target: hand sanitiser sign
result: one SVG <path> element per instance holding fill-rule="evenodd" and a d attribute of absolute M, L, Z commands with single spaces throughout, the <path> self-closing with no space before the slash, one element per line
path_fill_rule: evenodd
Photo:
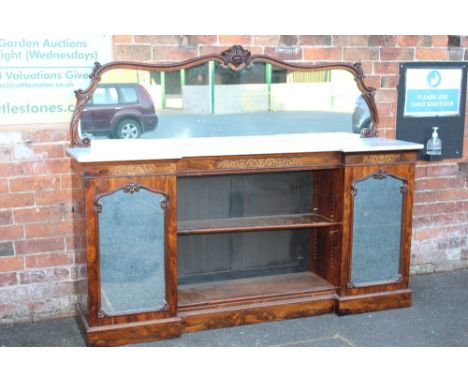
<path fill-rule="evenodd" d="M 406 89 L 405 98 L 404 117 L 424 117 L 447 116 L 457 116 L 460 112 L 460 101 L 462 82 L 462 68 L 445 69 L 433 67 L 434 68 L 408 68 L 406 74 Z"/>

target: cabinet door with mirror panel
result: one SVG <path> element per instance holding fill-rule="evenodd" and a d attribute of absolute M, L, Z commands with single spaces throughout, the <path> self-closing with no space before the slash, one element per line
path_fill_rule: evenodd
<path fill-rule="evenodd" d="M 400 166 L 368 167 L 356 167 L 352 170 L 353 178 L 350 188 L 351 198 L 351 210 L 350 255 L 348 279 L 348 288 L 379 288 L 384 285 L 398 285 L 400 288 L 402 283 L 407 283 L 409 266 L 409 244 L 411 240 L 411 204 L 413 169 L 411 165 L 398 165 Z"/>
<path fill-rule="evenodd" d="M 97 255 L 95 259 L 96 263 L 89 269 L 99 269 L 95 280 L 91 274 L 90 281 L 96 283 L 97 288 L 90 288 L 93 293 L 90 303 L 97 316 L 102 322 L 115 321 L 115 317 L 126 316 L 130 321 L 142 314 L 147 315 L 154 311 L 154 318 L 168 317 L 175 314 L 175 248 L 171 238 L 175 233 L 174 225 L 171 221 L 175 215 L 175 202 L 172 198 L 175 185 L 175 177 L 166 176 L 138 178 L 101 178 L 90 181 L 93 191 L 93 219 L 95 226 L 94 246 Z"/>

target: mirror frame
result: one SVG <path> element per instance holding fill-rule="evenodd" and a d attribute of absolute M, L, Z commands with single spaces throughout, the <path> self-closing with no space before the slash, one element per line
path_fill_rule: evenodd
<path fill-rule="evenodd" d="M 224 68 L 229 68 L 235 71 L 239 71 L 249 66 L 255 62 L 268 63 L 284 69 L 288 69 L 298 71 L 309 71 L 339 69 L 344 70 L 352 74 L 361 93 L 368 106 L 371 116 L 372 124 L 371 128 L 362 129 L 361 137 L 373 137 L 377 136 L 378 115 L 374 97 L 376 89 L 365 85 L 364 80 L 365 77 L 360 63 L 338 63 L 306 64 L 288 63 L 266 55 L 256 54 L 252 55 L 251 52 L 245 49 L 240 45 L 234 45 L 219 54 L 210 54 L 197 57 L 176 63 L 167 63 L 157 64 L 127 61 L 118 61 L 110 62 L 104 65 L 96 62 L 92 72 L 89 76 L 91 80 L 89 87 L 83 90 L 81 89 L 75 91 L 76 103 L 70 126 L 71 143 L 72 147 L 89 147 L 91 143 L 90 137 L 80 137 L 79 126 L 80 115 L 91 97 L 101 79 L 101 75 L 110 70 L 115 69 L 129 69 L 153 71 L 163 71 L 170 72 L 193 67 L 211 61 L 219 62 Z"/>

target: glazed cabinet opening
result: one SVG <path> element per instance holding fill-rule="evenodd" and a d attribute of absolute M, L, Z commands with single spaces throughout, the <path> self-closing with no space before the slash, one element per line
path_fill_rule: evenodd
<path fill-rule="evenodd" d="M 179 306 L 199 303 L 205 300 L 227 300 L 235 298 L 244 298 L 267 294 L 274 294 L 331 287 L 329 283 L 313 271 L 319 269 L 321 238 L 330 230 L 338 230 L 341 224 L 333 209 L 336 204 L 336 194 L 327 186 L 333 178 L 337 181 L 342 172 L 338 170 L 204 176 L 182 177 L 177 179 L 177 225 Z M 325 204 L 320 202 L 325 198 L 329 201 Z"/>

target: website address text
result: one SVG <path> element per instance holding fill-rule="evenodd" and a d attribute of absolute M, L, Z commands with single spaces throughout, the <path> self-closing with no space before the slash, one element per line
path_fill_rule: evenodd
<path fill-rule="evenodd" d="M 27 114 L 50 113 L 64 113 L 73 112 L 74 108 L 74 105 L 46 104 L 19 104 L 15 105 L 8 102 L 6 103 L 0 104 L 0 114 Z"/>

